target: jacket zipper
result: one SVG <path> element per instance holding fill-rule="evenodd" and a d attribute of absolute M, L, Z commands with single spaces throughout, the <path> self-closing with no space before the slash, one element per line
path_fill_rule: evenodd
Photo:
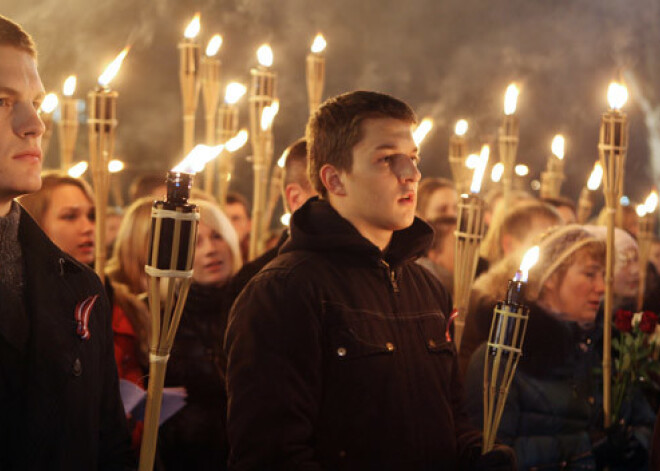
<path fill-rule="evenodd" d="M 381 263 L 386 269 L 388 273 L 390 283 L 391 283 L 394 293 L 398 293 L 399 292 L 399 288 L 395 270 L 390 268 L 390 266 L 386 261 L 381 259 Z"/>

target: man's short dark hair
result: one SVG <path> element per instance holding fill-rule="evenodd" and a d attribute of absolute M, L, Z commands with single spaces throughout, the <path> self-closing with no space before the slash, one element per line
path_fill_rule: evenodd
<path fill-rule="evenodd" d="M 333 165 L 336 169 L 351 172 L 353 160 L 353 147 L 362 139 L 362 122 L 367 119 L 378 118 L 392 118 L 413 124 L 417 122 L 414 111 L 405 103 L 391 96 L 381 93 L 366 91 L 354 91 L 337 96 L 326 101 L 318 108 L 307 124 L 306 137 L 309 157 L 308 168 L 309 178 L 313 186 L 322 197 L 326 196 L 327 192 L 320 178 L 320 169 L 326 164 Z"/>
<path fill-rule="evenodd" d="M 421 215 L 425 214 L 429 202 L 433 193 L 440 189 L 447 188 L 456 189 L 454 182 L 446 178 L 440 177 L 431 177 L 422 179 L 418 186 L 417 199 L 417 214 Z"/>
<path fill-rule="evenodd" d="M 162 173 L 153 173 L 151 174 L 141 175 L 134 179 L 129 188 L 129 198 L 131 202 L 135 201 L 143 197 L 152 196 L 153 191 L 160 186 L 165 185 L 165 178 Z"/>
<path fill-rule="evenodd" d="M 237 192 L 228 192 L 226 196 L 225 203 L 226 205 L 233 204 L 240 204 L 244 207 L 247 217 L 250 218 L 250 209 L 248 201 L 243 195 Z"/>
<path fill-rule="evenodd" d="M 27 53 L 32 57 L 36 59 L 37 55 L 35 43 L 29 34 L 19 25 L 5 16 L 0 15 L 0 46 L 11 46 Z"/>
<path fill-rule="evenodd" d="M 297 183 L 306 190 L 311 190 L 312 187 L 307 174 L 307 147 L 305 138 L 300 138 L 290 145 L 284 152 L 284 164 L 282 178 L 282 191 L 291 183 Z"/>

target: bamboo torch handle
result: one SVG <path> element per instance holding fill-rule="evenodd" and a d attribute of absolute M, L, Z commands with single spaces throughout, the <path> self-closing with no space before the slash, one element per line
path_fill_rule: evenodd
<path fill-rule="evenodd" d="M 140 453 L 139 467 L 139 471 L 152 471 L 154 464 L 161 406 L 165 376 L 169 355 L 157 355 L 152 353 L 150 360 L 150 371 L 148 391 L 148 397 L 145 414 L 144 430 Z"/>

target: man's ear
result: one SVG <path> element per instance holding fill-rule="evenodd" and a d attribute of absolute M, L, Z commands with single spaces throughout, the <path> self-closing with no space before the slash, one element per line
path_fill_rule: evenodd
<path fill-rule="evenodd" d="M 303 200 L 301 203 L 302 195 L 302 189 L 299 184 L 294 182 L 286 185 L 284 192 L 288 208 L 292 213 L 296 211 L 304 202 Z"/>
<path fill-rule="evenodd" d="M 330 164 L 324 164 L 319 172 L 320 178 L 329 195 L 346 196 L 346 191 L 343 178 L 346 172 L 340 171 Z"/>

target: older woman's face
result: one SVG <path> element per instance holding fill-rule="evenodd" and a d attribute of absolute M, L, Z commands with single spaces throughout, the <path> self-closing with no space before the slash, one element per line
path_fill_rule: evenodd
<path fill-rule="evenodd" d="M 638 252 L 636 247 L 630 247 L 618 253 L 615 266 L 614 283 L 614 293 L 619 296 L 626 297 L 636 297 L 639 289 L 639 267 Z"/>
<path fill-rule="evenodd" d="M 205 223 L 200 221 L 199 225 L 194 262 L 193 263 L 193 280 L 197 283 L 204 285 L 222 285 L 229 279 L 232 273 L 233 259 L 229 245 L 219 233 Z"/>
<path fill-rule="evenodd" d="M 63 184 L 53 189 L 50 202 L 43 217 L 42 228 L 52 241 L 64 252 L 70 255 L 78 261 L 85 264 L 90 264 L 94 261 L 95 253 L 94 247 L 95 209 L 94 205 L 79 187 L 71 184 Z"/>
<path fill-rule="evenodd" d="M 549 307 L 563 319 L 585 325 L 594 322 L 605 289 L 604 280 L 604 268 L 603 264 L 587 255 L 576 257 L 576 261 L 570 266 L 562 278 L 552 277 L 545 283 L 541 303 Z"/>

